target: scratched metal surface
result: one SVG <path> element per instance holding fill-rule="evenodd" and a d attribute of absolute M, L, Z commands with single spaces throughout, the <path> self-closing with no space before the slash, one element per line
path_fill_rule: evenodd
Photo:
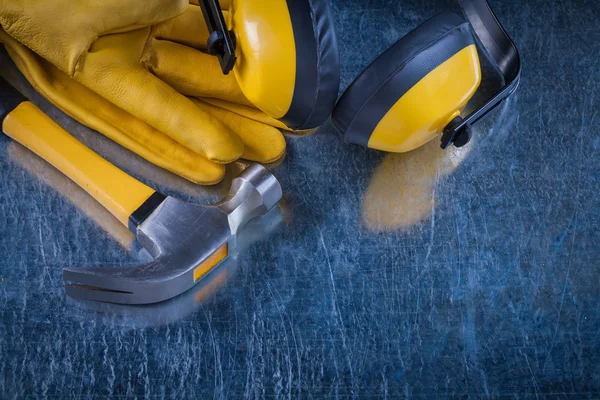
<path fill-rule="evenodd" d="M 599 300 L 600 146 L 598 106 L 599 3 L 591 1 L 550 2 L 533 0 L 516 2 L 493 2 L 502 21 L 519 45 L 523 60 L 523 81 L 517 96 L 475 130 L 475 140 L 463 150 L 437 151 L 437 143 L 407 155 L 388 155 L 345 144 L 329 123 L 311 138 L 290 138 L 287 160 L 273 170 L 286 191 L 281 213 L 249 229 L 249 247 L 195 291 L 154 309 L 81 304 L 64 296 L 62 266 L 132 264 L 144 257 L 130 236 L 88 196 L 22 148 L 0 137 L 0 398 L 125 396 L 182 398 L 361 397 L 534 397 L 575 398 L 600 396 Z M 421 21 L 448 6 L 449 1 L 337 0 L 334 5 L 342 59 L 343 88 L 380 52 Z M 186 183 L 154 167 L 71 120 L 33 94 L 2 51 L 0 71 L 71 132 L 108 159 L 147 182 L 191 201 L 208 202 L 223 196 L 226 184 L 207 190 Z"/>

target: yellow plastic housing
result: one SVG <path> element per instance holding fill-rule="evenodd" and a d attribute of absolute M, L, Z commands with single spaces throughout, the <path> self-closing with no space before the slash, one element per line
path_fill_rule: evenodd
<path fill-rule="evenodd" d="M 470 45 L 460 51 L 429 73 L 401 97 L 379 122 L 369 139 L 368 147 L 391 152 L 407 152 L 419 147 L 433 139 L 456 117 L 460 114 L 479 86 L 481 81 L 480 63 L 475 45 Z"/>
<path fill-rule="evenodd" d="M 236 33 L 236 50 L 239 54 L 234 70 L 235 75 L 243 93 L 251 103 L 274 118 L 281 118 L 285 116 L 290 108 L 293 99 L 296 77 L 296 48 L 292 22 L 286 1 L 276 0 L 234 0 L 229 13 L 229 27 Z"/>
<path fill-rule="evenodd" d="M 122 223 L 127 227 L 130 215 L 140 207 L 155 191 L 122 171 L 92 151 L 65 131 L 33 104 L 27 101 L 18 106 L 3 120 L 2 129 L 5 134 L 29 149 L 38 155 L 66 175 L 96 199 Z"/>

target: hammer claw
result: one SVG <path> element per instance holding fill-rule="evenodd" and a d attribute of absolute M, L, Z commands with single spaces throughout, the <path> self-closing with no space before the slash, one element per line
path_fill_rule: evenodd
<path fill-rule="evenodd" d="M 131 304 L 131 297 L 132 293 L 116 291 L 112 291 L 102 288 L 85 285 L 73 284 L 65 284 L 67 295 L 74 298 L 101 302 L 116 303 Z"/>
<path fill-rule="evenodd" d="M 180 293 L 178 281 L 182 280 L 182 276 L 165 274 L 159 275 L 155 274 L 157 263 L 157 259 L 146 264 L 137 266 L 111 267 L 65 268 L 63 274 L 65 281 L 70 282 L 67 286 L 67 293 L 73 297 L 82 299 L 125 304 L 149 304 L 163 301 Z M 150 280 L 149 275 L 155 275 Z"/>

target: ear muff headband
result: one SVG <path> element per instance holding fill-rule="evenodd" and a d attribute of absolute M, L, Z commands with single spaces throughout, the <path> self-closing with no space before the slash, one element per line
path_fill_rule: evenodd
<path fill-rule="evenodd" d="M 494 61 L 504 77 L 505 85 L 482 105 L 465 118 L 458 117 L 444 129 L 441 145 L 443 149 L 452 144 L 459 147 L 467 143 L 471 135 L 471 126 L 484 118 L 491 111 L 517 90 L 520 82 L 521 69 L 520 56 L 516 46 L 495 15 L 487 0 L 459 0 L 465 14 L 484 48 Z"/>
<path fill-rule="evenodd" d="M 376 59 L 348 88 L 338 103 L 332 117 L 334 125 L 344 134 L 348 142 L 368 146 L 377 127 L 402 98 L 413 90 L 420 90 L 417 86 L 430 74 L 438 68 L 451 68 L 446 62 L 455 57 L 465 57 L 465 62 L 458 64 L 468 71 L 460 77 L 465 81 L 459 88 L 465 93 L 459 93 L 457 98 L 449 97 L 443 107 L 431 110 L 432 116 L 417 116 L 425 119 L 432 118 L 431 126 L 433 133 L 420 131 L 410 132 L 399 132 L 400 126 L 393 127 L 394 121 L 399 124 L 404 117 L 409 119 L 420 110 L 412 109 L 410 104 L 402 106 L 405 115 L 392 116 L 393 121 L 386 123 L 392 131 L 384 134 L 378 143 L 371 143 L 371 147 L 389 151 L 409 151 L 434 137 L 452 118 L 453 114 L 447 115 L 435 115 L 435 112 L 452 113 L 458 108 L 463 107 L 476 90 L 481 78 L 474 39 L 470 31 L 469 24 L 456 14 L 447 12 L 432 18 L 409 33 Z M 421 93 L 425 96 L 432 91 L 426 88 Z M 457 88 L 450 85 L 448 90 Z M 453 75 L 457 71 L 447 71 Z M 463 49 L 467 54 L 462 56 Z"/>

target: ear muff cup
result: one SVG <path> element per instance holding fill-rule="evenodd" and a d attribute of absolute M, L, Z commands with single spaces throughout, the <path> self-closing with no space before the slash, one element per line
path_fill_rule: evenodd
<path fill-rule="evenodd" d="M 339 89 L 340 73 L 338 49 L 329 0 L 235 0 L 230 10 L 230 26 L 236 36 L 238 56 L 234 72 L 244 94 L 254 105 L 268 114 L 282 121 L 290 128 L 300 130 L 314 128 L 324 123 L 329 117 L 335 105 Z"/>
<path fill-rule="evenodd" d="M 481 75 L 475 42 L 468 23 L 457 14 L 445 12 L 430 19 L 403 37 L 368 66 L 347 89 L 334 109 L 332 120 L 335 127 L 344 134 L 347 142 L 393 152 L 409 151 L 431 140 L 466 104 L 478 88 L 481 80 Z M 385 120 L 385 130 L 375 144 L 372 136 Z M 411 97 L 409 102 L 400 103 L 409 93 Z M 415 120 L 414 124 L 406 123 Z"/>

